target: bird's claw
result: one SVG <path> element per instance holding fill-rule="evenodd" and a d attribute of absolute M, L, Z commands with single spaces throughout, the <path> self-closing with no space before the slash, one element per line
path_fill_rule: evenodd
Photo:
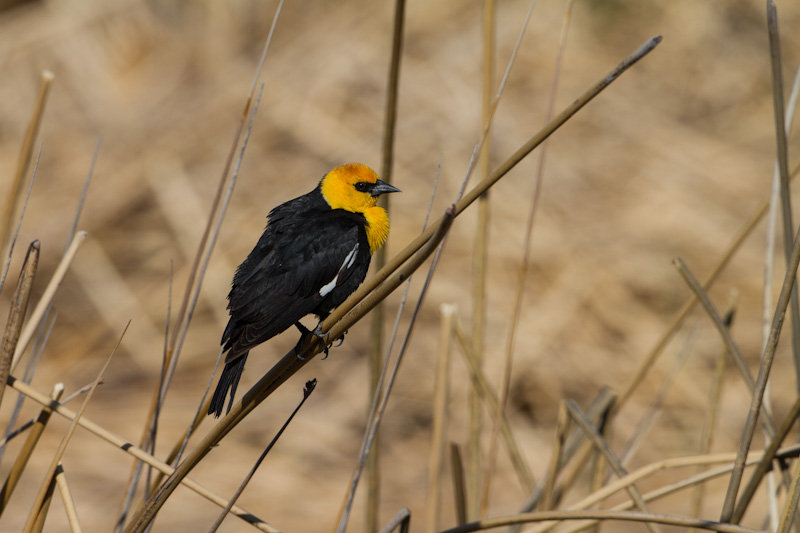
<path fill-rule="evenodd" d="M 306 361 L 309 359 L 301 355 L 301 351 L 298 348 L 298 346 L 295 346 L 294 350 L 297 358 L 302 361 Z M 299 342 L 298 345 L 300 344 Z"/>

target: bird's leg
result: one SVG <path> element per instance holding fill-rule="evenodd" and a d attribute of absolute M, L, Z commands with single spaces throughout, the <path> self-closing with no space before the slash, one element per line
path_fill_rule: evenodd
<path fill-rule="evenodd" d="M 320 319 L 317 325 L 312 332 L 315 336 L 319 338 L 319 339 L 326 340 L 329 335 L 329 332 L 323 333 L 322 332 L 322 328 L 324 320 L 324 318 L 323 318 L 321 319 Z"/>
<path fill-rule="evenodd" d="M 310 330 L 304 326 L 301 322 L 297 321 L 294 325 L 300 332 L 301 336 L 296 345 L 294 349 L 298 359 L 305 361 L 308 358 L 305 358 L 300 355 L 300 351 L 299 347 L 302 342 L 303 338 L 310 333 Z"/>

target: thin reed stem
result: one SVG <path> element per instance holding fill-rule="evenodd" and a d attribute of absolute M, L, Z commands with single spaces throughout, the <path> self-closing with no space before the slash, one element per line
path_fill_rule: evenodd
<path fill-rule="evenodd" d="M 472 343 L 479 367 L 483 365 L 484 340 L 485 334 L 487 305 L 486 301 L 490 220 L 490 195 L 488 191 L 478 199 L 478 214 L 472 263 Z M 491 172 L 491 135 L 492 105 L 494 90 L 494 74 L 496 15 L 496 0 L 484 0 L 483 7 L 482 85 L 481 104 L 481 125 L 485 138 L 480 149 L 477 165 L 480 179 L 484 179 Z M 472 519 L 479 517 L 481 512 L 481 450 L 482 416 L 481 403 L 476 388 L 469 388 L 468 404 L 469 408 L 469 431 L 467 445 L 467 490 L 470 497 L 468 501 L 468 516 Z"/>
<path fill-rule="evenodd" d="M 35 240 L 29 246 L 11 302 L 10 310 L 0 346 L 0 403 L 3 399 L 7 379 L 11 371 L 13 355 L 17 347 L 31 294 L 33 283 L 37 270 L 40 252 L 40 243 Z"/>
<path fill-rule="evenodd" d="M 78 418 L 75 411 L 68 408 L 62 403 L 54 400 L 27 384 L 9 375 L 8 385 L 41 405 L 50 407 L 54 412 L 71 421 L 77 420 L 77 424 L 84 429 L 110 444 L 135 458 L 141 460 L 169 476 L 175 469 L 163 461 L 152 456 L 125 439 L 107 430 L 96 423 L 85 417 Z M 185 478 L 180 482 L 186 487 L 218 506 L 223 507 L 227 504 L 227 500 L 214 493 L 202 485 L 189 478 Z M 238 517 L 262 531 L 269 533 L 276 533 L 278 530 L 254 514 L 238 506 L 234 506 L 233 511 Z"/>
<path fill-rule="evenodd" d="M 441 533 L 467 533 L 488 530 L 505 526 L 549 521 L 582 520 L 591 519 L 607 521 L 613 520 L 642 522 L 649 526 L 653 526 L 657 524 L 696 528 L 724 533 L 762 533 L 761 531 L 750 528 L 722 523 L 676 515 L 623 511 L 614 511 L 594 510 L 592 511 L 556 511 L 529 513 L 474 522 L 442 531 Z"/>
<path fill-rule="evenodd" d="M 44 478 L 44 482 L 35 500 L 24 529 L 24 533 L 30 533 L 43 525 L 45 510 L 45 501 L 49 499 L 48 494 L 52 494 L 56 473 L 68 445 L 88 404 L 92 398 L 119 346 L 130 324 L 130 320 L 123 330 L 115 346 L 104 363 L 83 402 L 76 414 L 62 440 L 54 456 L 50 466 Z"/>
<path fill-rule="evenodd" d="M 758 415 L 762 408 L 763 397 L 783 323 L 785 318 L 791 294 L 795 284 L 797 268 L 800 263 L 800 232 L 798 232 L 792 248 L 791 259 L 781 291 L 772 324 L 769 340 L 762 356 L 759 371 L 739 448 L 735 467 L 729 483 L 720 521 L 725 522 L 730 522 L 735 508 L 735 501 L 742 478 L 745 458 L 750 447 L 754 433 Z M 770 436 L 774 438 L 774 430 Z"/>
<path fill-rule="evenodd" d="M 41 72 L 39 89 L 33 111 L 20 151 L 15 172 L 10 191 L 6 193 L 5 208 L 0 214 L 0 253 L 6 250 L 9 241 L 15 208 L 21 194 L 23 183 L 31 163 L 36 140 L 41 126 L 47 101 L 54 77 L 53 73 L 47 70 Z"/>
<path fill-rule="evenodd" d="M 433 533 L 439 529 L 440 501 L 446 438 L 448 415 L 447 408 L 450 385 L 450 356 L 453 333 L 453 322 L 457 307 L 452 304 L 441 304 L 440 309 L 441 318 L 439 348 L 435 377 L 433 411 L 433 424 L 429 457 L 426 505 L 426 531 Z"/>
<path fill-rule="evenodd" d="M 717 417 L 719 412 L 721 397 L 723 388 L 727 354 L 727 349 L 723 343 L 716 358 L 715 368 L 709 393 L 708 408 L 701 433 L 699 453 L 704 454 L 710 453 L 712 446 Z M 694 490 L 691 499 L 692 504 L 691 511 L 691 516 L 699 516 L 702 510 L 705 493 L 705 485 L 697 485 Z M 738 303 L 738 291 L 731 290 L 728 305 L 723 321 L 726 328 L 731 329 Z M 700 473 L 704 471 L 704 467 L 700 466 L 696 472 Z"/>
<path fill-rule="evenodd" d="M 70 527 L 71 533 L 81 533 L 82 529 L 79 520 L 76 506 L 64 472 L 63 465 L 59 462 L 55 475 L 55 480 L 59 490 L 65 509 Z"/>
<path fill-rule="evenodd" d="M 405 11 L 405 0 L 395 0 L 392 35 L 391 53 L 388 76 L 382 148 L 381 179 L 388 183 L 392 183 L 395 138 L 399 89 L 400 69 L 403 46 Z M 380 303 L 374 310 L 370 320 L 369 353 L 370 386 L 368 400 L 373 399 L 380 388 L 383 347 L 384 305 Z M 377 531 L 379 522 L 380 482 L 380 448 L 376 445 L 368 460 L 367 469 L 367 494 L 365 524 L 366 531 Z M 376 271 L 385 265 L 387 248 L 384 246 L 379 249 L 372 259 Z M 383 195 L 380 201 L 388 214 L 390 209 L 390 195 Z"/>
<path fill-rule="evenodd" d="M 26 440 L 0 492 L 0 517 L 3 514 L 22 474 L 33 452 L 37 445 L 42 434 L 50 419 L 52 412 L 51 407 L 45 406 L 40 411 L 34 422 Z M 51 394 L 50 398 L 55 401 L 59 401 L 64 391 L 63 384 L 57 383 Z"/>
<path fill-rule="evenodd" d="M 592 425 L 588 418 L 573 401 L 567 400 L 566 406 L 569 413 L 578 426 L 584 431 L 597 450 L 601 452 L 611 468 L 616 473 L 618 477 L 623 477 L 628 474 L 619 460 L 610 448 L 605 440 Z M 649 510 L 638 488 L 633 483 L 625 488 L 632 500 L 642 513 L 649 513 Z M 660 533 L 660 528 L 656 525 L 652 523 L 647 523 L 648 529 L 653 533 Z"/>
<path fill-rule="evenodd" d="M 209 529 L 209 533 L 215 533 L 252 478 L 257 470 L 276 443 L 315 388 L 317 382 L 315 378 L 306 382 L 303 392 L 303 397 L 299 403 L 273 438 L 259 457 L 254 465 L 248 473 L 214 523 Z"/>

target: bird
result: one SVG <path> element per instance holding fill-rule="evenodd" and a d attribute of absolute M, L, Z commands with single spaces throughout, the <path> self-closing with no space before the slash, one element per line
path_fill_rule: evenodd
<path fill-rule="evenodd" d="M 299 320 L 312 313 L 320 319 L 314 333 L 319 336 L 323 320 L 352 293 L 365 279 L 372 255 L 384 245 L 389 233 L 389 217 L 385 209 L 376 205 L 379 195 L 401 191 L 380 179 L 375 171 L 361 163 L 348 163 L 329 170 L 311 192 L 283 203 L 269 212 L 266 227 L 254 248 L 236 270 L 228 297 L 229 321 L 221 338 L 222 352 L 226 353 L 225 365 L 210 403 L 208 414 L 219 418 L 223 410 L 226 398 L 230 396 L 226 412 L 230 411 L 249 351 L 295 325 L 303 335 L 309 331 Z"/>

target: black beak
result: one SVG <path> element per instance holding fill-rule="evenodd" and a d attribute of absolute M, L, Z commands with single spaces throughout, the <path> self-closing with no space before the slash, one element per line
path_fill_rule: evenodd
<path fill-rule="evenodd" d="M 399 192 L 403 192 L 397 188 L 379 179 L 375 183 L 370 192 L 373 197 L 377 197 L 382 194 L 386 193 Z"/>

